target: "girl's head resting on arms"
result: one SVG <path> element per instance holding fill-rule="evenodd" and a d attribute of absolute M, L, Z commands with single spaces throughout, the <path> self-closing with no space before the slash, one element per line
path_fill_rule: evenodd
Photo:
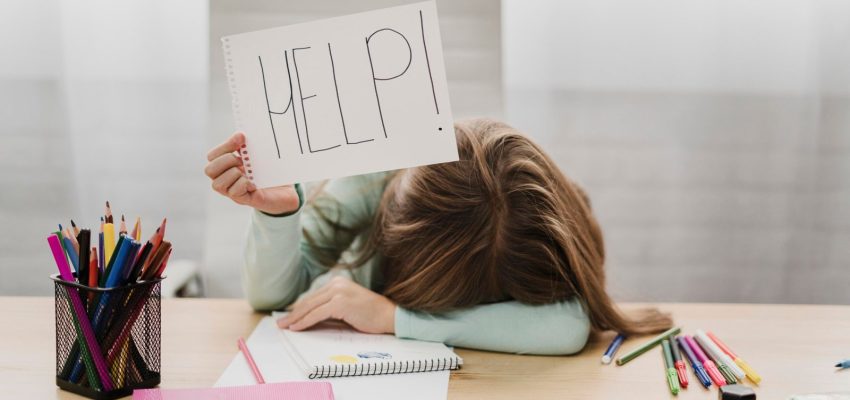
<path fill-rule="evenodd" d="M 595 331 L 612 330 L 625 334 L 637 334 L 664 331 L 672 325 L 670 317 L 653 309 L 646 309 L 627 317 L 620 312 L 605 290 L 605 249 L 600 228 L 593 215 L 588 198 L 579 186 L 567 178 L 543 150 L 522 133 L 503 123 L 483 118 L 455 123 L 460 161 L 401 170 L 390 177 L 376 212 L 369 238 L 352 267 L 362 265 L 376 254 L 380 255 L 384 277 L 383 294 L 401 307 L 428 312 L 438 312 L 513 299 L 526 304 L 546 304 L 581 297 Z M 317 206 L 313 209 L 336 230 L 360 230 L 356 227 L 343 227 Z M 314 206 L 321 200 L 336 201 L 320 195 L 310 201 Z M 332 266 L 335 255 L 329 255 L 323 262 Z"/>
<path fill-rule="evenodd" d="M 594 329 L 633 334 L 661 331 L 672 326 L 671 318 L 652 309 L 627 317 L 620 313 L 605 290 L 604 253 L 603 237 L 586 195 L 579 186 L 566 177 L 542 149 L 527 137 L 506 124 L 486 119 L 476 119 L 455 124 L 460 161 L 413 168 L 399 172 L 390 179 L 379 206 L 366 254 L 378 253 L 383 257 L 384 295 L 403 307 L 432 313 L 498 301 L 513 300 L 528 304 L 547 304 L 579 296 L 583 301 Z"/>

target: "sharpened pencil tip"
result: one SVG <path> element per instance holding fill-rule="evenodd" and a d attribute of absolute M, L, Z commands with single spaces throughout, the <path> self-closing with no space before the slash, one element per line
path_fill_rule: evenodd
<path fill-rule="evenodd" d="M 841 367 L 842 365 L 842 363 L 838 363 L 834 366 L 837 367 Z"/>
<path fill-rule="evenodd" d="M 124 214 L 122 214 L 121 217 L 121 221 L 124 222 L 125 220 Z"/>
<path fill-rule="evenodd" d="M 76 225 L 73 219 L 70 220 L 72 227 L 76 228 Z"/>

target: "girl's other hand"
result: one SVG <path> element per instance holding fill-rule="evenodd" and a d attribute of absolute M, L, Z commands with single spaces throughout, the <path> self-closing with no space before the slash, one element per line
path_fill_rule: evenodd
<path fill-rule="evenodd" d="M 395 313 L 396 305 L 386 297 L 372 291 L 346 278 L 337 276 L 319 290 L 294 304 L 290 313 L 277 321 L 278 327 L 298 331 L 305 330 L 322 321 L 329 319 L 341 320 L 349 324 L 356 330 L 367 333 L 394 333 Z"/>
<path fill-rule="evenodd" d="M 245 170 L 242 159 L 238 153 L 245 145 L 245 137 L 241 132 L 237 132 L 221 144 L 212 149 L 207 155 L 208 163 L 205 168 L 205 173 L 212 181 L 212 189 L 239 204 L 246 205 L 270 214 L 278 214 L 289 213 L 297 210 L 299 203 L 298 195 L 293 186 L 289 185 L 262 189 L 258 189 L 245 175 Z"/>

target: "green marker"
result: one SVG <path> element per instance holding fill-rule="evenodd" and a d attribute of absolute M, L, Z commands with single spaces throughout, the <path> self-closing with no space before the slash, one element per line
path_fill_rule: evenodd
<path fill-rule="evenodd" d="M 671 336 L 679 334 L 681 331 L 681 327 L 674 327 L 657 336 L 639 347 L 616 360 L 616 365 L 621 366 L 625 364 L 656 346 L 660 344 L 662 340 L 667 339 Z"/>
<path fill-rule="evenodd" d="M 679 393 L 680 389 L 677 372 L 674 366 L 671 347 L 670 342 L 667 338 L 662 340 L 663 353 L 666 370 L 666 374 L 667 380 L 670 390 L 673 395 L 677 395 Z"/>

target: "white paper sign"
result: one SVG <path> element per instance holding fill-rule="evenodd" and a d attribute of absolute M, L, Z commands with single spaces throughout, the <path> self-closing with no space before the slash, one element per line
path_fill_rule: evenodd
<path fill-rule="evenodd" d="M 247 138 L 247 152 L 242 152 L 247 174 L 259 188 L 458 160 L 435 3 L 431 1 L 319 21 L 230 36 L 222 38 L 237 127 Z"/>

